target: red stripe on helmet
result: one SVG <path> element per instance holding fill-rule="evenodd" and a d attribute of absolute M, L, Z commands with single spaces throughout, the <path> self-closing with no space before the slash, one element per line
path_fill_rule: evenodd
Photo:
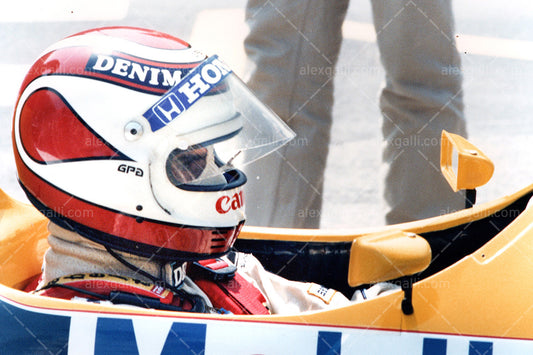
<path fill-rule="evenodd" d="M 31 94 L 25 102 L 20 114 L 20 133 L 22 145 L 29 156 L 34 160 L 41 163 L 47 163 L 65 160 L 75 160 L 97 158 L 111 158 L 121 156 L 121 154 L 93 132 L 84 124 L 79 116 L 56 91 L 44 88 Z"/>

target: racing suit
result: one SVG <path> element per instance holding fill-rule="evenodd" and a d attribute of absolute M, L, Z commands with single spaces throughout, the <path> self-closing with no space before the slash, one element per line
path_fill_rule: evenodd
<path fill-rule="evenodd" d="M 50 247 L 45 254 L 41 279 L 37 287 L 37 293 L 64 298 L 77 297 L 86 297 L 83 292 L 68 293 L 68 297 L 57 296 L 57 290 L 50 292 L 51 286 L 57 286 L 61 278 L 74 281 L 82 275 L 93 275 L 92 281 L 96 277 L 100 277 L 102 287 L 109 287 L 109 283 L 103 282 L 110 279 L 102 276 L 109 275 L 114 275 L 114 282 L 120 282 L 120 277 L 124 278 L 124 284 L 133 280 L 148 285 L 153 281 L 137 270 L 141 270 L 171 285 L 176 286 L 183 292 L 203 300 L 207 307 L 207 311 L 214 312 L 218 311 L 211 301 L 213 295 L 198 286 L 194 279 L 188 276 L 176 281 L 171 263 L 163 263 L 129 254 L 120 253 L 121 257 L 139 269 L 136 270 L 128 267 L 114 257 L 102 246 L 82 237 L 76 233 L 62 228 L 50 222 L 49 226 L 50 234 L 48 240 Z M 238 274 L 264 297 L 264 305 L 270 314 L 293 314 L 305 311 L 347 306 L 351 301 L 341 293 L 313 283 L 291 281 L 276 275 L 265 270 L 256 258 L 249 254 L 236 253 L 234 261 Z M 161 290 L 160 294 L 168 295 Z"/>

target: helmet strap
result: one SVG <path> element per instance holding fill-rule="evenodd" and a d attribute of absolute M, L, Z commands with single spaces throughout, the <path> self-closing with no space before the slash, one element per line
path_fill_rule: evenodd
<path fill-rule="evenodd" d="M 179 297 L 188 301 L 193 305 L 191 312 L 197 312 L 204 313 L 207 308 L 205 301 L 200 297 L 196 295 L 192 295 L 185 292 L 181 289 L 182 282 L 178 285 L 172 285 L 166 281 L 151 274 L 130 263 L 121 256 L 115 251 L 108 246 L 104 246 L 108 253 L 125 266 L 136 272 L 141 275 L 151 280 L 154 284 L 165 287 L 170 290 Z M 180 277 L 183 282 L 184 275 Z M 174 274 L 173 277 L 174 280 Z"/>
<path fill-rule="evenodd" d="M 106 245 L 105 248 L 107 252 L 123 265 L 137 273 L 151 280 L 154 284 L 159 285 L 172 290 L 178 289 L 180 285 L 175 286 L 170 284 L 166 281 L 147 272 L 125 260 L 121 255 Z"/>

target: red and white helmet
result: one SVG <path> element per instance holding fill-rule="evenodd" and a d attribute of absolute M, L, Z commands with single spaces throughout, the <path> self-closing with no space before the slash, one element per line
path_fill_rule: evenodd
<path fill-rule="evenodd" d="M 48 48 L 32 66 L 22 85 L 14 114 L 13 141 L 19 180 L 30 201 L 54 222 L 113 249 L 163 260 L 196 259 L 222 255 L 233 245 L 245 218 L 242 188 L 247 178 L 234 166 L 255 160 L 285 143 L 293 137 L 292 131 L 274 114 L 258 101 L 230 69 L 215 56 L 207 57 L 183 41 L 166 34 L 150 30 L 124 27 L 110 27 L 86 31 L 64 39 Z"/>

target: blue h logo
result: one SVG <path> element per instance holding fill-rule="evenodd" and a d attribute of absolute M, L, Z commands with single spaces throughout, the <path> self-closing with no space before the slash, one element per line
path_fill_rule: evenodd
<path fill-rule="evenodd" d="M 176 95 L 171 93 L 162 99 L 153 109 L 154 114 L 161 120 L 164 125 L 168 124 L 170 122 L 182 113 L 185 109 L 185 108 Z"/>

